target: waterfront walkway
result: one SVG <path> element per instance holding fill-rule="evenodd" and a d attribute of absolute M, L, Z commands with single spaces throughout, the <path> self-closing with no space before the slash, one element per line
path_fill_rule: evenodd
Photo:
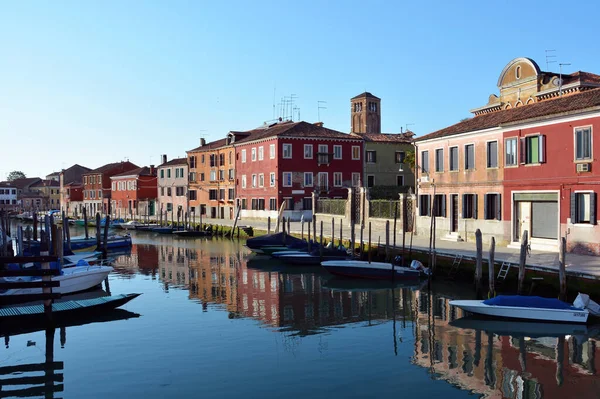
<path fill-rule="evenodd" d="M 600 280 L 600 257 L 574 254 L 567 253 L 566 258 L 566 267 L 567 275 Z M 558 273 L 559 266 L 558 253 L 531 250 L 527 258 L 527 269 Z M 436 239 L 436 253 L 440 256 L 450 256 L 461 255 L 466 259 L 474 259 L 476 255 L 475 242 L 453 242 Z M 516 248 L 509 248 L 505 246 L 496 246 L 495 253 L 495 263 L 509 262 L 518 267 L 520 250 Z M 429 251 L 429 237 L 414 235 L 412 245 L 414 250 L 421 251 Z M 267 222 L 262 220 L 247 219 L 238 221 L 240 226 L 251 226 L 256 229 L 267 230 Z M 385 245 L 385 230 L 372 229 L 372 243 L 376 245 L 378 241 Z M 233 220 L 209 219 L 204 219 L 203 223 L 215 224 L 229 226 L 233 225 Z M 331 222 L 324 222 L 323 233 L 324 237 L 331 237 Z M 301 230 L 301 222 L 291 222 L 291 232 L 300 234 Z M 343 239 L 349 239 L 350 229 L 344 224 L 343 229 Z M 339 239 L 339 220 L 336 220 L 335 240 Z M 396 246 L 402 246 L 402 236 L 400 232 L 396 238 Z M 484 261 L 488 258 L 488 247 L 484 245 Z M 408 248 L 410 241 L 410 234 L 406 234 L 406 247 Z M 359 242 L 360 231 L 357 227 L 356 234 L 356 241 Z M 364 242 L 367 243 L 367 229 L 364 229 Z M 304 234 L 307 234 L 308 225 L 305 224 Z M 272 222 L 272 231 L 274 231 L 276 222 Z M 390 245 L 393 241 L 392 233 L 390 233 Z M 316 233 L 319 234 L 319 226 Z"/>

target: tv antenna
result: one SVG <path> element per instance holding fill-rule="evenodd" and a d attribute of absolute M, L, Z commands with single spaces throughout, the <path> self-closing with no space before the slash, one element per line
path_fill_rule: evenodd
<path fill-rule="evenodd" d="M 572 65 L 569 63 L 559 63 L 559 96 L 562 96 L 562 87 L 563 83 L 562 78 L 562 67 Z"/>
<path fill-rule="evenodd" d="M 405 125 L 405 129 L 407 133 L 409 131 L 408 127 L 416 124 L 414 123 L 408 123 Z"/>
<path fill-rule="evenodd" d="M 327 107 L 321 104 L 328 104 L 326 103 L 328 102 L 319 100 L 317 101 L 318 105 L 318 122 L 321 122 L 320 114 L 320 110 L 323 109 L 327 109 Z"/>
<path fill-rule="evenodd" d="M 557 51 L 555 50 L 545 50 L 546 67 L 546 71 L 549 71 L 549 64 L 557 62 L 555 58 L 557 57 L 554 53 Z"/>

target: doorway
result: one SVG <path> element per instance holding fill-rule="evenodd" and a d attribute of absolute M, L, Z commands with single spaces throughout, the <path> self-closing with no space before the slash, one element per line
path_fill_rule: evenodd
<path fill-rule="evenodd" d="M 458 209 L 459 208 L 458 201 L 458 194 L 451 194 L 451 232 L 458 232 L 458 214 L 459 216 Z"/>
<path fill-rule="evenodd" d="M 524 231 L 528 231 L 529 237 L 531 240 L 531 202 L 525 201 L 520 201 L 517 206 L 518 208 L 517 216 L 516 233 L 516 241 L 520 240 L 522 236 Z"/>

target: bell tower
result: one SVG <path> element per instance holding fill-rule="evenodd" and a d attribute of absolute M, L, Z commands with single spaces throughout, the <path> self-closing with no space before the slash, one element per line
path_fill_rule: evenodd
<path fill-rule="evenodd" d="M 381 116 L 380 105 L 381 99 L 368 92 L 365 92 L 356 96 L 351 99 L 351 133 L 381 133 Z"/>

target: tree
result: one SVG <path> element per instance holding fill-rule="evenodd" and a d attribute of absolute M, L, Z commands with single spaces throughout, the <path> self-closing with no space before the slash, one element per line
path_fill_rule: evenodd
<path fill-rule="evenodd" d="M 7 179 L 9 181 L 13 181 L 17 179 L 24 178 L 26 178 L 26 176 L 23 172 L 19 171 L 13 171 L 8 174 Z"/>
<path fill-rule="evenodd" d="M 414 170 L 415 164 L 415 152 L 413 151 L 408 151 L 405 153 L 404 164 L 412 170 Z"/>

